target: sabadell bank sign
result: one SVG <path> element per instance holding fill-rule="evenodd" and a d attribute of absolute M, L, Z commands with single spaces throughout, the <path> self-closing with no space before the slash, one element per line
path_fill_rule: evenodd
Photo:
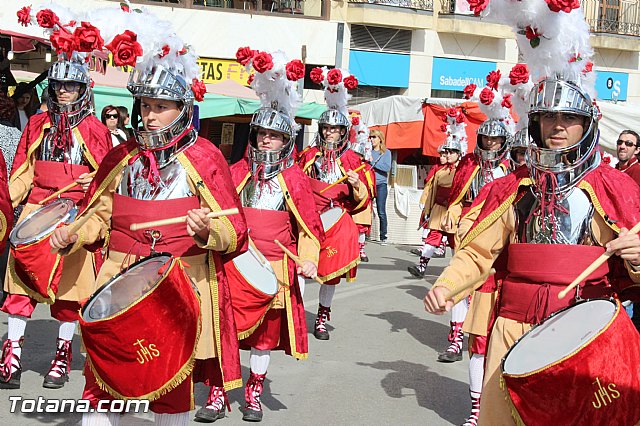
<path fill-rule="evenodd" d="M 444 58 L 433 58 L 432 84 L 432 90 L 442 90 L 461 91 L 469 84 L 475 84 L 478 86 L 484 86 L 486 82 L 485 76 L 491 71 L 496 70 L 496 62 L 490 62 L 476 61 Z"/>

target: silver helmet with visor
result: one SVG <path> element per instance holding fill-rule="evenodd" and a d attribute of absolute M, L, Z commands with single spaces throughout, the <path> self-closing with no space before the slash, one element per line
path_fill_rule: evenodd
<path fill-rule="evenodd" d="M 531 138 L 531 143 L 527 152 L 527 160 L 533 180 L 537 183 L 541 182 L 540 177 L 545 174 L 555 174 L 556 180 L 544 179 L 547 183 L 554 181 L 553 188 L 538 188 L 544 191 L 554 190 L 557 194 L 566 193 L 571 189 L 590 171 L 599 165 L 600 159 L 597 148 L 598 142 L 598 119 L 599 111 L 588 94 L 576 84 L 557 78 L 549 78 L 541 81 L 534 86 L 529 96 L 529 134 Z M 582 138 L 571 145 L 560 148 L 546 148 L 541 126 L 541 120 L 545 118 L 556 118 L 558 114 L 563 114 L 582 117 L 584 121 Z"/>
<path fill-rule="evenodd" d="M 508 152 L 512 136 L 504 122 L 500 119 L 493 118 L 485 121 L 481 124 L 477 131 L 477 141 L 474 153 L 481 162 L 488 165 L 493 169 L 499 166 L 500 163 L 505 159 Z M 482 145 L 482 136 L 489 137 L 498 137 L 503 138 L 503 141 L 497 150 L 492 150 L 484 149 Z"/>
<path fill-rule="evenodd" d="M 61 120 L 61 115 L 65 115 L 71 128 L 75 127 L 87 116 L 93 113 L 93 94 L 91 88 L 91 81 L 88 70 L 82 63 L 69 60 L 60 60 L 51 65 L 48 72 L 49 86 L 48 84 L 49 97 L 47 102 L 48 112 L 50 119 L 55 127 Z M 79 97 L 74 101 L 67 104 L 58 103 L 56 90 L 61 89 L 68 91 L 79 90 Z"/>
<path fill-rule="evenodd" d="M 325 152 L 330 151 L 335 152 L 337 158 L 348 148 L 348 145 L 349 130 L 351 125 L 350 119 L 337 109 L 328 109 L 322 113 L 318 121 L 318 144 Z M 330 141 L 326 139 L 322 130 L 326 127 L 340 127 L 340 134 L 338 139 L 334 141 Z"/>
<path fill-rule="evenodd" d="M 296 131 L 296 127 L 291 118 L 284 113 L 273 108 L 264 107 L 259 109 L 253 114 L 250 125 L 249 143 L 248 150 L 248 158 L 249 166 L 254 176 L 261 180 L 269 180 L 287 168 L 293 166 L 293 152 L 295 143 Z M 261 129 L 271 130 L 282 134 L 284 143 L 280 149 L 266 150 L 259 150 L 257 142 L 258 134 Z"/>

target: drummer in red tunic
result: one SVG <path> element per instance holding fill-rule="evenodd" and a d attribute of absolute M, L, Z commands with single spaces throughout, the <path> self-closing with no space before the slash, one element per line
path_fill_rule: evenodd
<path fill-rule="evenodd" d="M 108 129 L 93 115 L 91 81 L 85 59 L 87 53 L 75 51 L 65 52 L 58 50 L 59 59 L 48 71 L 49 86 L 48 112 L 34 115 L 29 120 L 18 146 L 9 183 L 9 189 L 13 206 L 26 203 L 18 222 L 40 207 L 39 202 L 56 191 L 76 181 L 79 185 L 60 195 L 79 204 L 92 179 L 86 174 L 97 169 L 103 158 L 112 146 Z M 50 306 L 51 316 L 60 322 L 55 357 L 42 385 L 47 388 L 61 388 L 69 379 L 71 356 L 71 342 L 74 335 L 81 301 L 87 299 L 95 289 L 95 276 L 94 259 L 90 252 L 82 250 L 67 258 L 64 263 L 54 303 Z M 19 389 L 22 369 L 21 352 L 27 320 L 32 314 L 38 302 L 52 303 L 30 289 L 24 281 L 31 276 L 17 266 L 13 254 L 9 259 L 4 288 L 8 295 L 1 309 L 8 314 L 8 337 L 3 346 L 0 388 Z M 36 262 L 33 266 L 34 271 L 42 267 Z M 48 277 L 52 271 L 43 271 L 43 276 Z M 52 10 L 42 12 L 56 16 Z"/>
<path fill-rule="evenodd" d="M 484 283 L 484 278 L 500 254 L 509 252 L 505 275 L 500 286 L 494 321 L 487 348 L 486 365 L 479 421 L 481 425 L 514 425 L 504 391 L 500 387 L 499 362 L 516 340 L 532 327 L 554 312 L 571 305 L 575 300 L 624 294 L 624 288 L 632 282 L 640 282 L 640 238 L 627 231 L 640 220 L 640 192 L 624 174 L 602 164 L 598 148 L 598 111 L 589 92 L 589 84 L 593 79 L 589 58 L 593 52 L 589 46 L 588 26 L 582 24 L 583 29 L 570 37 L 555 39 L 542 33 L 537 51 L 525 36 L 517 35 L 518 44 L 531 69 L 533 81 L 537 81 L 529 95 L 528 127 L 532 142 L 528 149 L 527 164 L 508 176 L 490 183 L 471 207 L 477 215 L 454 257 L 424 299 L 425 308 L 430 312 L 440 314 L 468 295 L 471 289 Z M 557 294 L 605 250 L 617 254 L 561 301 Z M 539 60 L 553 48 L 552 63 Z M 528 24 L 519 20 L 512 24 L 519 29 Z M 623 194 L 617 189 L 620 184 L 629 189 Z M 577 20 L 584 19 L 579 9 L 570 12 L 579 15 Z M 536 18 L 529 23 L 538 26 L 542 22 Z M 523 16 L 516 10 L 511 10 L 512 16 Z M 510 7 L 518 9 L 520 4 L 509 3 Z M 561 24 L 553 20 L 552 28 Z M 571 41 L 563 46 L 562 40 Z"/>
<path fill-rule="evenodd" d="M 260 97 L 262 106 L 252 117 L 249 136 L 248 157 L 230 166 L 233 183 L 241 199 L 254 252 L 242 254 L 255 262 L 263 277 L 270 276 L 277 280 L 277 294 L 258 303 L 250 296 L 254 283 L 248 282 L 249 273 L 233 262 L 225 262 L 241 348 L 250 350 L 250 376 L 246 384 L 243 420 L 257 422 L 262 420 L 261 396 L 272 350 L 281 350 L 297 359 L 306 359 L 308 355 L 307 331 L 303 301 L 304 279 L 301 275 L 312 278 L 316 276 L 320 243 L 323 233 L 322 224 L 313 204 L 308 202 L 313 196 L 309 179 L 294 163 L 295 138 L 298 127 L 294 119 L 300 100 L 294 83 L 304 76 L 304 65 L 298 60 L 288 62 L 282 51 L 272 53 L 253 51 L 245 47 L 238 50 L 237 57 L 240 63 L 246 66 L 248 72 L 255 71 L 251 85 Z M 196 415 L 196 420 L 211 422 L 224 417 L 225 403 L 224 390 L 213 385 L 206 405 Z M 266 71 L 253 65 L 254 56 L 270 59 L 272 67 Z M 301 259 L 303 265 L 297 265 L 273 240 L 278 241 Z M 260 264 L 263 258 L 271 267 Z"/>
<path fill-rule="evenodd" d="M 76 235 L 69 235 L 67 227 L 58 228 L 51 239 L 51 246 L 73 253 L 109 235 L 106 260 L 97 279 L 97 285 L 103 284 L 129 264 L 154 252 L 167 252 L 182 259 L 189 266 L 186 270 L 197 287 L 200 300 L 200 337 L 194 350 L 195 366 L 186 364 L 184 374 L 155 390 L 149 398 L 158 423 L 165 425 L 183 425 L 189 421 L 189 411 L 193 409 L 193 382 L 233 389 L 242 385 L 238 344 L 229 291 L 222 260 L 223 255 L 232 256 L 246 248 L 246 223 L 242 214 L 208 218 L 208 212 L 241 207 L 226 162 L 220 151 L 209 141 L 198 136 L 192 124 L 194 100 L 202 101 L 206 90 L 202 81 L 195 79 L 199 72 L 195 53 L 171 31 L 158 34 L 155 28 L 171 28 L 171 23 L 160 20 L 146 11 L 116 14 L 105 25 L 117 25 L 135 32 L 141 55 L 127 64 L 136 66 L 131 75 L 127 87 L 134 97 L 134 117 L 135 137 L 113 149 L 102 164 L 86 197 L 86 208 L 98 208 Z M 86 384 L 83 395 L 94 406 L 100 399 L 113 399 L 115 393 L 101 383 L 88 363 L 85 369 Z M 130 230 L 131 223 L 164 219 L 187 215 L 186 224 L 165 225 L 150 229 Z M 83 419 L 90 424 L 117 424 L 118 415 L 93 412 Z M 106 46 L 117 58 L 120 35 L 116 35 Z M 113 376 L 127 374 L 119 370 L 115 359 Z M 143 328 L 163 325 L 139 324 Z M 156 374 L 166 374 L 160 368 Z M 136 126 L 139 118 L 143 127 Z"/>
<path fill-rule="evenodd" d="M 317 210 L 321 215 L 325 232 L 325 239 L 321 248 L 318 269 L 318 276 L 324 283 L 319 290 L 319 305 L 315 323 L 314 336 L 320 340 L 328 340 L 330 336 L 326 326 L 330 318 L 332 300 L 335 292 L 335 287 L 344 275 L 348 283 L 355 280 L 357 265 L 360 261 L 358 242 L 358 229 L 351 217 L 366 208 L 369 197 L 364 170 L 353 171 L 362 165 L 360 158 L 349 148 L 348 139 L 350 123 L 347 110 L 348 90 L 357 87 L 357 79 L 344 70 L 338 69 L 330 70 L 315 68 L 311 72 L 311 79 L 318 84 L 322 83 L 325 88 L 325 98 L 329 109 L 321 114 L 318 123 L 317 146 L 308 147 L 299 154 L 297 161 L 306 175 L 310 176 Z M 320 192 L 344 176 L 348 177 L 345 183 L 341 183 Z"/>

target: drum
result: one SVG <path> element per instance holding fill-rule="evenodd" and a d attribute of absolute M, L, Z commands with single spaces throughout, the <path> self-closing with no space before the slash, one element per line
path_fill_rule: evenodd
<path fill-rule="evenodd" d="M 251 334 L 261 323 L 279 289 L 279 284 L 272 266 L 258 251 L 251 243 L 246 252 L 236 257 L 230 262 L 225 263 L 225 270 L 229 284 L 238 336 L 241 340 Z"/>
<path fill-rule="evenodd" d="M 640 419 L 640 336 L 620 303 L 607 299 L 594 299 L 577 303 L 554 314 L 522 336 L 512 347 L 502 361 L 502 377 L 514 408 L 512 412 L 517 423 L 527 425 L 576 425 L 635 425 Z"/>
<path fill-rule="evenodd" d="M 334 207 L 320 214 L 320 216 L 325 232 L 325 238 L 321 244 L 318 268 L 318 277 L 325 283 L 348 273 L 351 280 L 355 278 L 355 270 L 349 271 L 357 265 L 360 260 L 358 241 L 358 229 L 351 217 L 345 210 L 339 207 Z"/>
<path fill-rule="evenodd" d="M 188 276 L 180 259 L 164 253 L 152 255 L 137 262 L 115 276 L 96 291 L 82 308 L 80 322 L 83 342 L 86 349 L 88 363 L 100 387 L 117 399 L 147 399 L 153 401 L 171 390 L 190 377 L 195 361 L 196 346 L 201 326 L 199 297 L 195 285 Z"/>
<path fill-rule="evenodd" d="M 14 275 L 15 280 L 25 291 L 29 296 L 42 303 L 54 303 L 62 271 L 63 257 L 56 253 L 51 253 L 49 239 L 55 229 L 60 226 L 72 222 L 76 217 L 78 210 L 73 200 L 60 198 L 32 212 L 16 225 L 9 236 L 12 257 L 10 266 L 10 270 Z"/>

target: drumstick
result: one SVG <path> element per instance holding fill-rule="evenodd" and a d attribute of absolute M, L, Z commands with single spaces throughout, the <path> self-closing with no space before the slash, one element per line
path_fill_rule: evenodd
<path fill-rule="evenodd" d="M 268 265 L 270 263 L 258 249 L 255 245 L 255 244 L 249 237 L 248 242 L 249 240 L 249 244 L 253 249 L 254 251 L 258 261 L 264 265 Z"/>
<path fill-rule="evenodd" d="M 345 175 L 333 183 L 329 185 L 321 190 L 320 189 L 320 193 L 322 193 L 331 188 L 339 184 L 348 179 L 348 175 Z M 362 170 L 366 167 L 366 162 L 361 165 L 352 171 L 354 172 L 358 172 Z"/>
<path fill-rule="evenodd" d="M 591 264 L 576 278 L 558 294 L 558 298 L 562 299 L 574 288 L 611 257 L 615 253 L 611 252 L 606 252 L 601 255 Z M 629 233 L 636 234 L 640 232 L 640 221 L 634 227 L 629 230 Z"/>
<path fill-rule="evenodd" d="M 81 218 L 76 220 L 67 227 L 69 236 L 73 235 L 90 219 L 92 215 L 96 213 L 100 206 L 98 204 L 92 208 L 84 213 Z"/>
<path fill-rule="evenodd" d="M 176 217 L 153 221 L 140 223 L 134 223 L 130 225 L 130 230 L 135 231 L 141 229 L 149 228 L 168 225 L 181 223 L 186 222 L 188 216 L 186 215 L 184 216 Z M 239 213 L 239 209 L 235 208 L 223 210 L 216 212 L 212 212 L 207 214 L 207 218 L 215 218 Z"/>
<path fill-rule="evenodd" d="M 298 266 L 303 267 L 303 262 L 299 257 L 294 254 L 283 245 L 278 240 L 274 240 L 275 243 L 295 262 Z M 324 284 L 320 278 L 316 276 L 314 279 L 317 283 Z"/>
<path fill-rule="evenodd" d="M 478 283 L 482 283 L 486 281 L 489 277 L 495 274 L 496 272 L 495 268 L 491 268 L 487 274 L 483 276 L 479 279 L 469 284 L 464 285 L 461 289 L 447 296 L 447 300 L 452 299 L 454 300 L 462 294 L 466 292 L 475 288 Z"/>
<path fill-rule="evenodd" d="M 73 188 L 75 186 L 80 184 L 76 182 L 73 182 L 50 195 L 39 202 L 38 204 L 42 205 L 51 200 L 54 199 L 65 192 Z M 96 175 L 96 171 L 90 173 L 84 178 L 88 177 L 92 177 Z"/>

